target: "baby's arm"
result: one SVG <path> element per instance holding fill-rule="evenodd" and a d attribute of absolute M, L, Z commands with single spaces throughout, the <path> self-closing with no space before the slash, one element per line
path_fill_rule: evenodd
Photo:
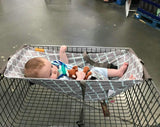
<path fill-rule="evenodd" d="M 60 54 L 60 61 L 61 61 L 66 64 L 68 64 L 68 58 L 65 51 L 67 50 L 67 46 L 64 46 L 64 45 L 60 47 L 59 56 Z"/>
<path fill-rule="evenodd" d="M 77 77 L 76 80 L 83 80 L 84 79 L 86 74 L 82 71 L 77 71 L 76 73 Z"/>

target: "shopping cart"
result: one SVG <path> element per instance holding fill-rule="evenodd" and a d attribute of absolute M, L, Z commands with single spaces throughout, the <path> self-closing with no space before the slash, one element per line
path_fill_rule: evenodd
<path fill-rule="evenodd" d="M 1 70 L 0 87 L 0 126 L 5 127 L 56 127 L 109 127 L 107 126 L 116 127 L 138 127 L 136 126 L 145 127 L 156 127 L 160 126 L 160 94 L 154 83 L 148 74 L 141 61 L 130 48 L 122 48 L 92 47 L 68 46 L 67 51 L 69 57 L 69 61 L 73 64 L 77 64 L 81 67 L 87 64 L 83 60 L 83 56 L 82 54 L 85 50 L 92 59 L 105 62 L 106 61 L 111 62 L 118 66 L 119 66 L 125 61 L 129 62 L 129 66 L 126 73 L 122 78 L 105 81 L 102 80 L 98 81 L 97 80 L 91 81 L 87 80 L 83 81 L 67 81 L 44 79 L 30 79 L 23 77 L 22 70 L 23 72 L 23 64 L 30 58 L 37 56 L 42 56 L 48 58 L 49 60 L 58 59 L 58 54 L 59 46 L 26 45 L 12 56 L 5 68 Z M 133 73 L 136 78 L 135 80 L 129 80 L 129 75 Z M 44 49 L 44 52 L 38 52 L 34 50 L 35 48 Z M 108 91 L 114 91 L 110 96 Z M 138 70 L 139 74 L 136 75 Z"/>

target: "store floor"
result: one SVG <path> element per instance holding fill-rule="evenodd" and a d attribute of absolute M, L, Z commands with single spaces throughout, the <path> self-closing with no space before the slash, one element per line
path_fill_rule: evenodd
<path fill-rule="evenodd" d="M 129 16 L 127 19 L 125 16 L 124 6 L 120 6 L 114 3 L 109 4 L 101 2 L 103 0 L 26 0 L 0 0 L 0 68 L 7 62 L 7 58 L 12 54 L 24 44 L 62 45 L 62 44 L 69 45 L 97 46 L 114 47 L 131 47 L 136 53 L 144 62 L 147 69 L 153 80 L 159 89 L 160 91 L 160 30 L 157 30 L 141 22 L 134 18 L 133 12 L 129 14 Z"/>

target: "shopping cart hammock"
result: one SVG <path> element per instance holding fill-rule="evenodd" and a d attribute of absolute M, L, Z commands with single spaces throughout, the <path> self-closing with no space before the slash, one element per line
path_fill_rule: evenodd
<path fill-rule="evenodd" d="M 48 59 L 49 61 L 58 60 L 59 58 L 59 47 L 61 46 L 25 46 L 21 49 L 11 57 L 7 64 L 7 67 L 4 73 L 5 77 L 12 78 L 19 78 L 24 80 L 28 80 L 33 83 L 35 83 L 54 90 L 54 91 L 63 93 L 77 98 L 81 98 L 85 91 L 85 100 L 93 100 L 91 101 L 106 99 L 109 97 L 114 96 L 120 93 L 125 91 L 134 85 L 143 82 L 143 67 L 138 58 L 129 48 L 118 48 L 96 47 L 76 47 L 68 46 L 67 50 L 67 54 L 69 61 L 70 65 L 77 65 L 82 68 L 85 66 L 89 66 L 91 68 L 93 67 L 83 59 L 83 52 L 87 52 L 89 57 L 93 60 L 101 63 L 106 62 L 111 63 L 119 67 L 125 62 L 129 63 L 128 69 L 122 77 L 118 79 L 119 78 L 114 78 L 110 80 L 87 80 L 83 81 L 71 80 L 61 80 L 57 79 L 55 80 L 51 79 L 37 78 L 25 78 L 23 72 L 24 66 L 26 62 L 30 59 L 34 57 L 44 57 Z M 135 80 L 129 80 L 129 78 L 132 74 L 135 78 Z M 44 49 L 45 50 L 35 51 L 35 50 L 36 47 Z M 83 93 L 82 91 L 83 88 Z"/>

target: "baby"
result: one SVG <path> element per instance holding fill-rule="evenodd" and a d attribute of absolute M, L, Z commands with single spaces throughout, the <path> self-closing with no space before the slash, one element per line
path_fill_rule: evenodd
<path fill-rule="evenodd" d="M 42 78 L 59 79 L 69 79 L 69 78 L 66 74 L 66 70 L 72 68 L 70 64 L 69 66 L 68 59 L 66 53 L 67 46 L 61 46 L 60 49 L 59 53 L 60 57 L 60 61 L 55 61 L 51 63 L 51 62 L 44 58 L 40 57 L 36 57 L 31 59 L 25 64 L 24 73 L 25 77 L 38 78 Z M 95 67 L 91 68 L 91 72 L 96 75 L 102 75 L 102 76 L 107 78 L 110 77 L 122 77 L 126 70 L 127 70 L 128 64 L 129 63 L 125 63 L 118 69 L 110 69 L 98 67 Z M 76 80 L 83 80 L 85 76 L 85 74 L 83 71 L 80 71 L 76 72 L 77 77 Z M 97 76 L 96 78 L 98 79 Z"/>

